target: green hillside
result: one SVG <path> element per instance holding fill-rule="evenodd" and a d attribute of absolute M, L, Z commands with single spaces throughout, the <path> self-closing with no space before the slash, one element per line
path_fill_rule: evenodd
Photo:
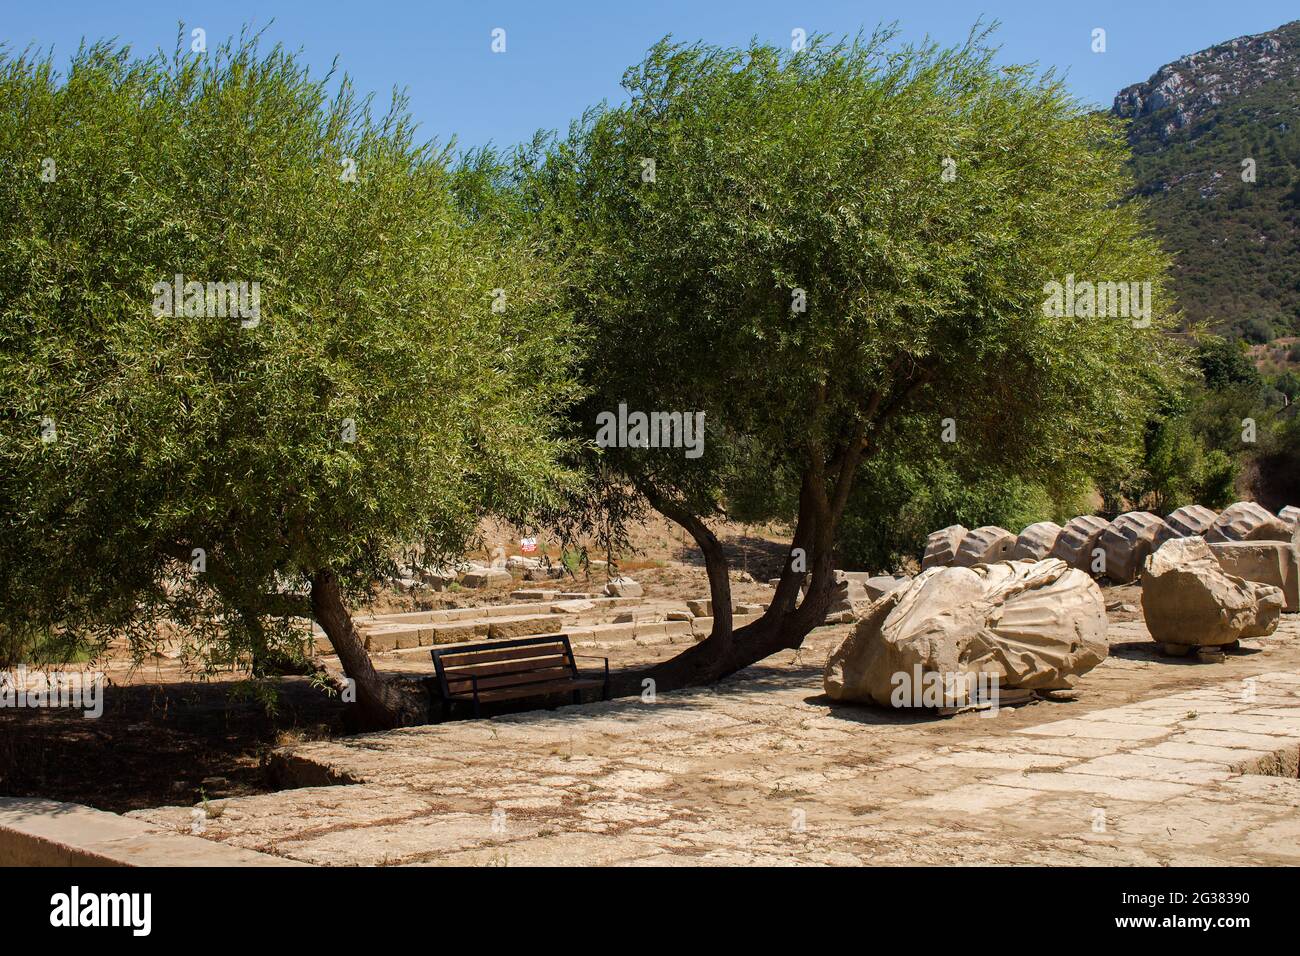
<path fill-rule="evenodd" d="M 1113 113 L 1132 120 L 1130 135 L 1139 194 L 1146 198 L 1152 219 L 1178 260 L 1176 289 L 1187 318 L 1256 343 L 1300 332 L 1300 20 L 1268 33 L 1236 39 L 1166 65 L 1146 82 L 1126 88 L 1116 97 Z M 1254 160 L 1255 182 L 1243 181 L 1247 159 Z"/>

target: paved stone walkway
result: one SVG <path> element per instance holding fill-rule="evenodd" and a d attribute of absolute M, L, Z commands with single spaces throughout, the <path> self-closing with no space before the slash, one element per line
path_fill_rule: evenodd
<path fill-rule="evenodd" d="M 1096 864 L 1300 864 L 1300 653 L 1300 620 L 1289 614 L 1277 635 L 1247 645 L 1248 653 L 1220 665 L 1188 665 L 1156 659 L 1141 624 L 1112 625 L 1112 657 L 1083 681 L 1079 702 L 1005 708 L 993 718 L 969 712 L 947 720 L 863 707 L 834 706 L 821 694 L 820 663 L 844 633 L 825 635 L 799 656 L 785 655 L 719 687 L 661 696 L 653 703 L 632 700 L 431 726 L 296 746 L 274 755 L 281 775 L 307 787 L 211 804 L 201 822 L 202 836 L 315 864 Z M 191 808 L 162 808 L 133 815 L 187 832 L 195 825 Z M 1091 707 L 1089 687 L 1123 704 Z"/>

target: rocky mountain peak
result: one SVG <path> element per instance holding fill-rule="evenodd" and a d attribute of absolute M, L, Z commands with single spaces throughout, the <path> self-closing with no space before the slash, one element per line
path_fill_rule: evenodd
<path fill-rule="evenodd" d="M 1151 117 L 1154 130 L 1164 140 L 1177 131 L 1191 128 L 1226 99 L 1236 98 L 1266 84 L 1300 75 L 1300 19 L 1266 33 L 1240 37 L 1183 57 L 1162 67 L 1145 82 L 1134 84 L 1119 91 L 1111 111 L 1120 117 L 1132 119 Z"/>

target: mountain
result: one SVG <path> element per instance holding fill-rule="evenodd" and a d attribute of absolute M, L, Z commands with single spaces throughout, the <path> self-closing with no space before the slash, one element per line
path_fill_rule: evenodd
<path fill-rule="evenodd" d="M 1234 39 L 1167 64 L 1145 82 L 1126 87 L 1115 98 L 1112 113 L 1128 120 L 1137 194 L 1145 198 L 1153 224 L 1177 259 L 1175 287 L 1186 318 L 1259 343 L 1300 332 L 1300 19 L 1266 33 Z"/>

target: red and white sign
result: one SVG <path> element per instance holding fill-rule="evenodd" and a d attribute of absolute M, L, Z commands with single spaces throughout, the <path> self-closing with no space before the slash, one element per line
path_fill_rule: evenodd
<path fill-rule="evenodd" d="M 520 549 L 523 554 L 531 554 L 537 551 L 537 537 L 527 537 L 520 540 Z"/>

